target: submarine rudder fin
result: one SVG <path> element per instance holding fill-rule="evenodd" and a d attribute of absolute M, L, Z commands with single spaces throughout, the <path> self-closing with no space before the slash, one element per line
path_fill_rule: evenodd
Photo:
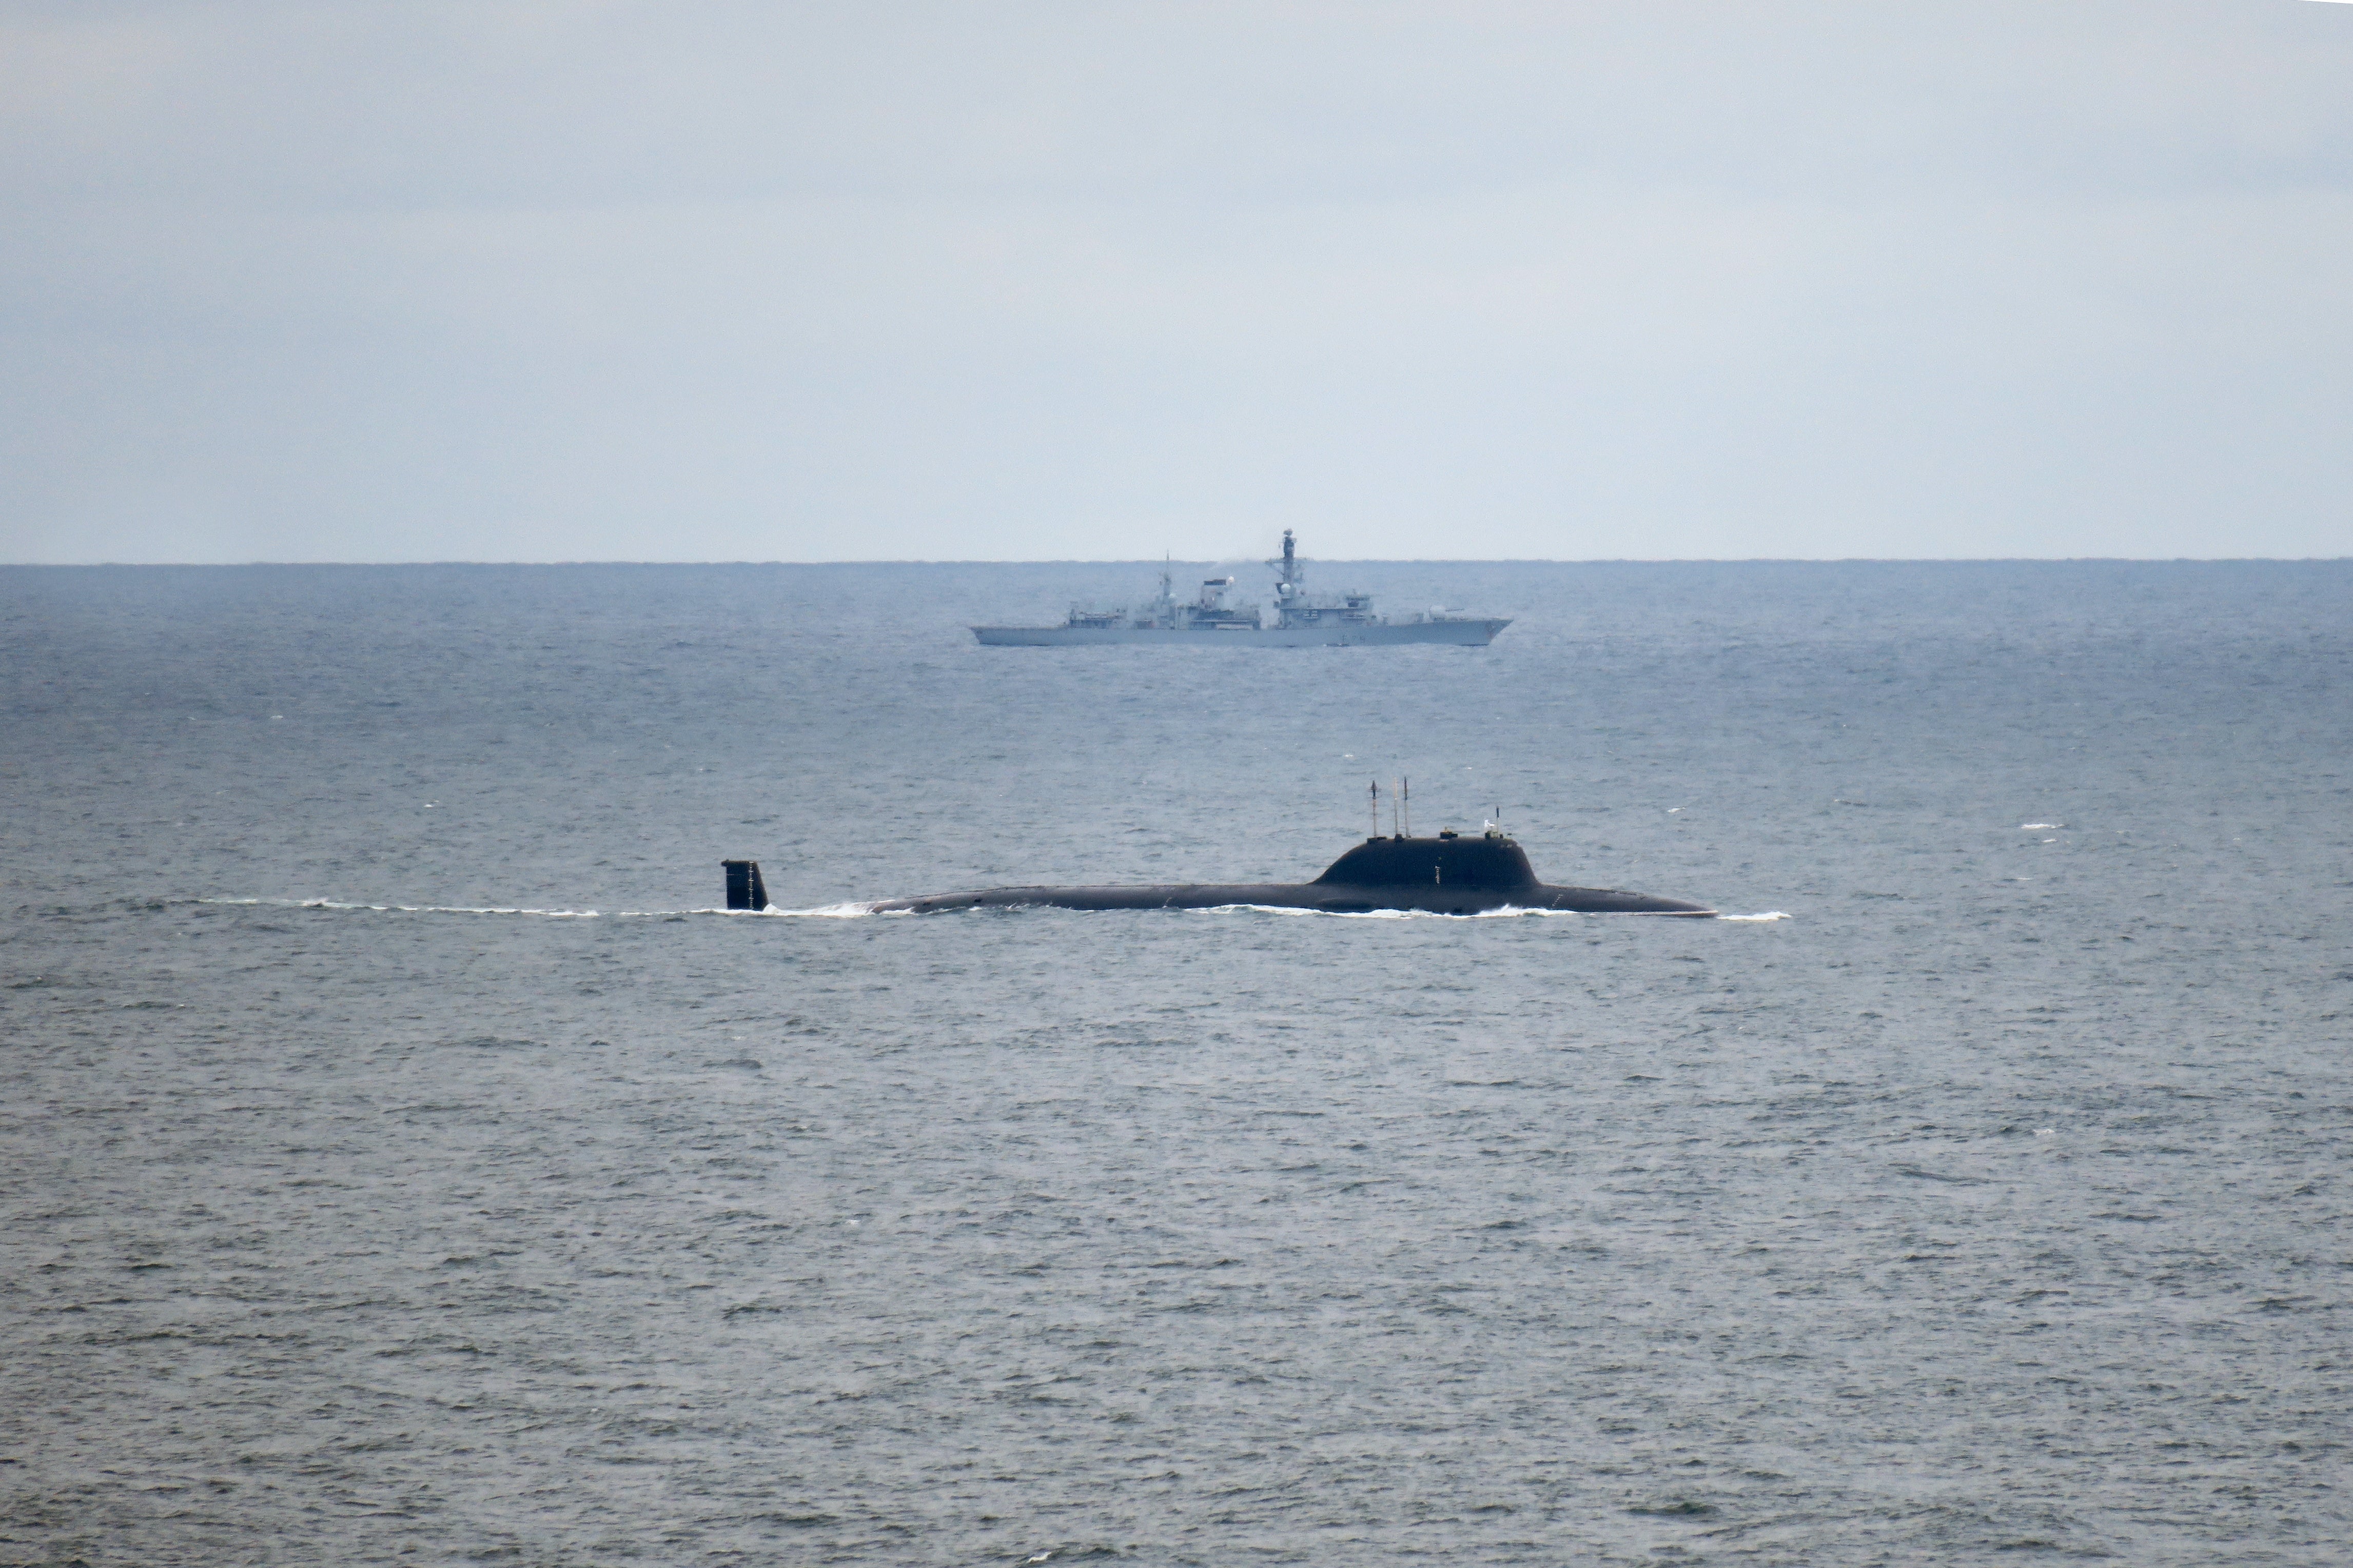
<path fill-rule="evenodd" d="M 761 910 L 770 906 L 758 864 L 755 860 L 723 860 L 725 876 L 725 907 L 729 911 Z"/>

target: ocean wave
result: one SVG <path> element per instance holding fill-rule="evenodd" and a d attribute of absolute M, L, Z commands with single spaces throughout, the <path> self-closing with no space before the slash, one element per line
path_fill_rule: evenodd
<path fill-rule="evenodd" d="M 321 910 L 346 911 L 528 917 L 567 920 L 611 919 L 615 920 L 680 919 L 697 916 L 772 918 L 858 919 L 878 912 L 873 901 L 852 901 L 806 909 L 790 909 L 773 906 L 758 910 L 733 910 L 708 907 L 679 910 L 570 910 L 485 906 L 427 906 L 368 903 L 324 899 L 199 898 L 184 901 L 201 905 Z"/>
<path fill-rule="evenodd" d="M 446 906 L 417 906 L 363 903 L 322 899 L 200 898 L 189 901 L 204 905 L 264 907 L 380 912 L 523 916 L 559 919 L 640 918 L 668 913 L 682 913 L 691 911 L 612 911 L 554 910 L 511 907 Z"/>

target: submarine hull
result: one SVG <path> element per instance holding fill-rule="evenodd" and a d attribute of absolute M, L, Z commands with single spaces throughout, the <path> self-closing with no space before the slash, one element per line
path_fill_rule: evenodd
<path fill-rule="evenodd" d="M 1503 892 L 1465 889 L 1458 892 L 1425 886 L 1384 888 L 1313 883 L 1008 888 L 888 901 L 874 906 L 878 912 L 931 913 L 976 908 L 1051 908 L 1085 910 L 1202 909 L 1243 906 L 1308 910 L 1330 913 L 1404 911 L 1470 916 L 1507 909 L 1573 912 L 1648 914 L 1707 918 L 1718 912 L 1699 904 L 1618 890 L 1537 885 Z"/>
<path fill-rule="evenodd" d="M 1518 843 L 1493 829 L 1473 838 L 1446 831 L 1430 839 L 1398 836 L 1371 837 L 1345 852 L 1314 882 L 1286 884 L 1201 884 L 1002 888 L 881 901 L 869 907 L 879 912 L 933 913 L 980 908 L 1052 908 L 1082 910 L 1172 910 L 1256 906 L 1342 913 L 1410 911 L 1465 916 L 1511 910 L 1709 918 L 1717 911 L 1697 903 L 1617 889 L 1540 883 Z M 755 862 L 728 861 L 728 909 L 765 909 L 767 900 Z"/>

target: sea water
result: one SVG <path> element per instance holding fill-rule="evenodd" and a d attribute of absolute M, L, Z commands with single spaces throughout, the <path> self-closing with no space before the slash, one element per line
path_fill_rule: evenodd
<path fill-rule="evenodd" d="M 0 571 L 0 1562 L 25 1563 L 2341 1563 L 2348 1538 L 2353 1004 L 2353 564 L 2087 563 L 1323 566 L 1319 584 L 1514 617 L 1489 649 L 980 649 L 964 628 L 1150 593 L 1149 566 L 115 568 Z M 1740 920 L 1352 918 L 1260 910 L 867 916 L 864 900 L 1008 883 L 1306 879 L 1370 830 L 1368 784 L 1409 778 L 1416 831 L 1502 821 L 1546 879 L 1704 900 Z M 714 913 L 731 857 L 758 858 L 781 914 Z"/>

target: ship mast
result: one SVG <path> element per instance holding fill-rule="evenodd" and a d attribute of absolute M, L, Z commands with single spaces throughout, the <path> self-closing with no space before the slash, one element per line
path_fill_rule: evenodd
<path fill-rule="evenodd" d="M 1278 626 L 1291 626 L 1290 611 L 1299 598 L 1303 587 L 1300 569 L 1296 559 L 1293 531 L 1286 528 L 1283 533 L 1282 556 L 1279 562 L 1271 560 L 1265 563 L 1278 573 L 1276 596 Z"/>
<path fill-rule="evenodd" d="M 1278 573 L 1278 597 L 1286 599 L 1300 589 L 1303 583 L 1302 574 L 1296 560 L 1293 531 L 1286 529 L 1283 534 L 1282 552 L 1279 561 L 1270 560 L 1264 563 Z"/>

